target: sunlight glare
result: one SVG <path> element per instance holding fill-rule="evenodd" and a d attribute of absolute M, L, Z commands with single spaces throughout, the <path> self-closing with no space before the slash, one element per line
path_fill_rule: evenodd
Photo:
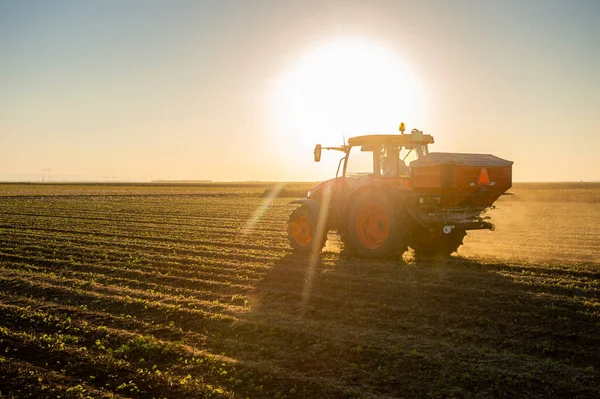
<path fill-rule="evenodd" d="M 270 191 L 250 218 L 246 222 L 242 229 L 242 234 L 246 235 L 252 232 L 256 224 L 260 221 L 264 214 L 269 208 L 273 202 L 278 196 L 281 191 L 285 186 L 285 184 L 276 184 Z"/>
<path fill-rule="evenodd" d="M 307 148 L 321 142 L 334 142 L 339 145 L 343 134 L 346 137 L 377 132 L 388 132 L 395 131 L 401 119 L 413 126 L 420 122 L 421 102 L 419 85 L 412 71 L 398 56 L 382 47 L 365 41 L 344 39 L 331 42 L 316 48 L 308 53 L 285 75 L 276 91 L 274 107 L 278 125 L 284 128 L 286 142 L 300 145 Z"/>
<path fill-rule="evenodd" d="M 320 244 L 327 235 L 327 222 L 329 210 L 329 206 L 331 199 L 331 190 L 324 193 L 323 201 L 320 207 L 320 211 L 317 219 L 316 232 L 313 238 L 313 243 L 307 266 L 306 275 L 301 299 L 300 308 L 301 312 L 305 313 L 307 309 L 307 305 L 311 295 L 316 266 L 321 260 L 320 254 L 321 246 Z"/>

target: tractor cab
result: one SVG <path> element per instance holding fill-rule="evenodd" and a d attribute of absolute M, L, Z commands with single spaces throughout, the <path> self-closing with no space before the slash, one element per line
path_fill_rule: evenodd
<path fill-rule="evenodd" d="M 349 138 L 347 144 L 341 147 L 315 147 L 315 154 L 319 153 L 321 149 L 331 149 L 345 152 L 343 157 L 340 161 L 335 178 L 322 183 L 311 190 L 309 197 L 322 203 L 327 195 L 330 209 L 330 217 L 333 224 L 338 224 L 337 220 L 343 219 L 348 211 L 348 202 L 356 191 L 368 186 L 381 185 L 405 192 L 411 185 L 411 174 L 409 166 L 410 162 L 421 158 L 429 153 L 428 145 L 434 143 L 434 138 L 414 128 L 410 134 L 404 134 L 403 125 L 399 134 L 382 134 L 366 135 Z"/>
<path fill-rule="evenodd" d="M 342 176 L 349 177 L 360 175 L 369 175 L 375 178 L 410 178 L 410 170 L 408 166 L 411 162 L 429 153 L 428 144 L 434 143 L 433 136 L 425 135 L 420 131 L 414 129 L 411 134 L 393 135 L 369 135 L 350 138 L 346 147 L 343 172 Z M 361 168 L 368 171 L 361 173 Z"/>
<path fill-rule="evenodd" d="M 339 147 L 323 147 L 319 144 L 314 148 L 315 162 L 319 162 L 322 150 L 331 150 L 340 151 L 345 154 L 340 160 L 335 178 L 322 183 L 311 190 L 311 194 L 317 194 L 321 188 L 332 186 L 333 191 L 342 191 L 346 192 L 354 187 L 362 185 L 369 181 L 383 179 L 387 180 L 392 179 L 408 187 L 411 179 L 409 164 L 413 161 L 421 158 L 429 153 L 428 145 L 434 143 L 433 137 L 414 128 L 410 134 L 404 134 L 404 128 L 401 124 L 401 134 L 382 134 L 358 136 L 349 139 L 347 144 Z"/>

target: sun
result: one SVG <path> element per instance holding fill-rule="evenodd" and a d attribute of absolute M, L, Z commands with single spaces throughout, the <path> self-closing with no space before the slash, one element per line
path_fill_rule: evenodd
<path fill-rule="evenodd" d="M 275 91 L 273 109 L 277 120 L 278 132 L 288 144 L 308 148 L 317 143 L 341 144 L 342 136 L 349 137 L 361 134 L 391 132 L 396 130 L 400 121 L 407 122 L 407 126 L 414 126 L 421 122 L 421 89 L 413 72 L 400 56 L 379 45 L 359 39 L 340 39 L 323 44 L 306 53 L 297 63 L 284 74 Z"/>

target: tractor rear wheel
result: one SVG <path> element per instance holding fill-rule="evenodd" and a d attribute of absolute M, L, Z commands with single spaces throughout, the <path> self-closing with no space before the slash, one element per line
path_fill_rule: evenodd
<path fill-rule="evenodd" d="M 458 250 L 459 247 L 463 244 L 463 240 L 467 233 L 463 230 L 454 230 L 448 234 L 441 234 L 432 235 L 431 233 L 423 231 L 411 240 L 409 244 L 414 251 L 417 258 L 442 256 L 447 257 Z"/>
<path fill-rule="evenodd" d="M 295 209 L 290 216 L 287 227 L 288 238 L 292 247 L 299 252 L 309 252 L 315 248 L 318 253 L 325 245 L 327 237 L 327 230 L 321 233 L 320 241 L 317 242 L 318 237 L 317 228 L 317 220 L 318 216 L 311 212 L 308 206 L 304 205 Z"/>
<path fill-rule="evenodd" d="M 359 196 L 351 206 L 348 221 L 348 244 L 359 256 L 371 258 L 381 258 L 401 255 L 407 248 L 408 215 L 386 195 L 378 192 L 370 192 Z"/>

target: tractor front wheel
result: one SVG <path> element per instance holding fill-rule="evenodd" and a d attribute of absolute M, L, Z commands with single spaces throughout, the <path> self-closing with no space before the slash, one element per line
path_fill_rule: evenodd
<path fill-rule="evenodd" d="M 362 257 L 375 258 L 381 258 L 401 255 L 407 248 L 407 234 L 408 218 L 406 213 L 385 194 L 377 192 L 372 192 L 361 195 L 355 200 L 350 209 L 348 221 L 348 242 L 353 250 Z"/>
<path fill-rule="evenodd" d="M 304 205 L 294 210 L 290 216 L 287 227 L 288 238 L 292 247 L 299 252 L 309 252 L 316 246 L 316 252 L 319 252 L 325 245 L 327 237 L 327 231 L 324 231 L 319 234 L 317 230 L 317 215 L 310 211 L 308 207 Z"/>

